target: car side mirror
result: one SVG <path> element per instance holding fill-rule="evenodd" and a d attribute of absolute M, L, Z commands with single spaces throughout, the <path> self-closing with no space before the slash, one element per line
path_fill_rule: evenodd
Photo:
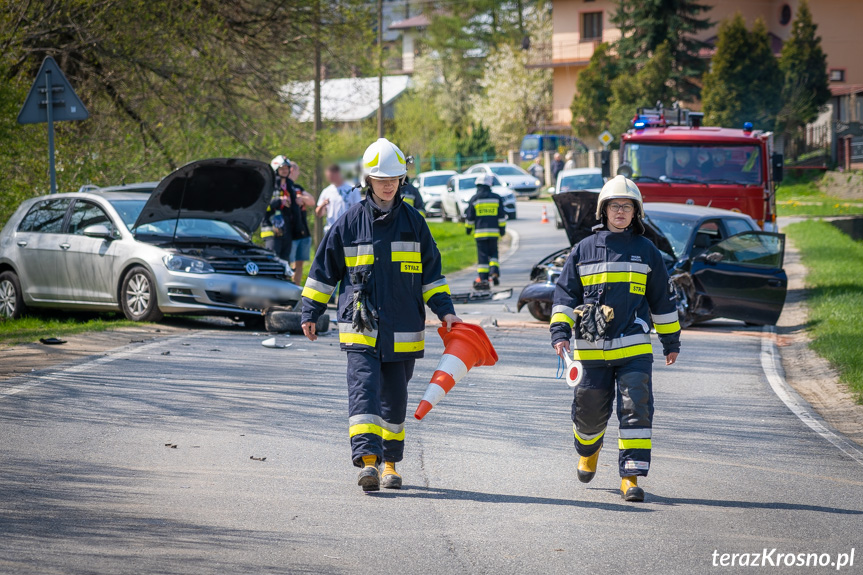
<path fill-rule="evenodd" d="M 783 180 L 783 176 L 784 158 L 783 154 L 777 153 L 773 153 L 771 157 L 772 169 L 772 178 L 775 183 L 779 183 Z"/>
<path fill-rule="evenodd" d="M 104 224 L 94 224 L 83 229 L 83 235 L 90 237 L 103 239 L 109 241 L 116 239 L 114 231 Z"/>

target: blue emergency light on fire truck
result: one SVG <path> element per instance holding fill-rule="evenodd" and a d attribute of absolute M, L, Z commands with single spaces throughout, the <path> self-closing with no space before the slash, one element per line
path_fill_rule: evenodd
<path fill-rule="evenodd" d="M 637 130 L 652 127 L 684 126 L 695 127 L 700 127 L 703 119 L 703 113 L 697 112 L 693 112 L 688 109 L 681 107 L 676 103 L 669 109 L 664 108 L 661 102 L 657 102 L 656 106 L 652 108 L 639 107 L 636 114 L 631 121 L 633 128 Z"/>

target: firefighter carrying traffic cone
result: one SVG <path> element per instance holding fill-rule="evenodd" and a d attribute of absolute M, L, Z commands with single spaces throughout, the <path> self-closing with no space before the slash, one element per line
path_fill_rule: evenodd
<path fill-rule="evenodd" d="M 349 401 L 349 431 L 353 465 L 361 468 L 357 482 L 364 491 L 377 491 L 380 487 L 398 489 L 403 482 L 394 465 L 403 459 L 408 383 L 413 374 L 415 360 L 424 356 L 425 304 L 450 328 L 461 321 L 455 314 L 447 281 L 441 273 L 441 257 L 424 218 L 415 209 L 405 206 L 399 192 L 399 186 L 406 173 L 405 157 L 401 150 L 382 137 L 368 147 L 362 157 L 365 200 L 350 208 L 326 233 L 317 251 L 303 290 L 302 329 L 308 338 L 314 342 L 316 320 L 325 311 L 331 295 L 339 285 L 338 321 L 340 348 L 347 352 L 347 377 Z M 384 463 L 383 475 L 377 467 Z"/>
<path fill-rule="evenodd" d="M 580 457 L 577 473 L 579 480 L 586 483 L 593 479 L 615 395 L 619 423 L 618 458 L 622 497 L 627 501 L 644 501 L 644 490 L 637 485 L 637 477 L 647 476 L 651 462 L 653 403 L 651 326 L 655 327 L 668 365 L 675 364 L 680 349 L 678 316 L 666 268 L 660 252 L 644 235 L 642 198 L 636 183 L 622 176 L 616 176 L 605 184 L 598 199 L 596 232 L 576 245 L 566 261 L 555 289 L 550 329 L 552 344 L 559 356 L 570 351 L 570 339 L 575 331 L 573 358 L 584 365 L 583 378 L 575 388 L 572 410 L 576 450 Z"/>
<path fill-rule="evenodd" d="M 476 182 L 477 192 L 469 201 L 465 214 L 466 234 L 472 234 L 476 242 L 478 261 L 477 268 L 478 276 L 474 283 L 474 290 L 489 290 L 489 278 L 495 285 L 499 285 L 500 270 L 498 256 L 498 244 L 499 238 L 505 235 L 506 217 L 500 196 L 494 193 L 491 189 L 494 179 L 490 174 L 484 174 L 477 177 Z"/>

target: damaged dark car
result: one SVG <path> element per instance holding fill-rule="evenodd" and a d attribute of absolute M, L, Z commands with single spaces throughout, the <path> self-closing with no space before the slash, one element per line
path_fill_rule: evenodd
<path fill-rule="evenodd" d="M 644 203 L 646 235 L 661 251 L 673 286 L 680 323 L 684 327 L 716 318 L 740 320 L 749 325 L 775 325 L 782 311 L 787 291 L 787 276 L 783 268 L 785 239 L 783 234 L 762 232 L 750 217 L 740 213 L 706 207 L 667 203 Z M 574 245 L 592 233 L 591 229 L 597 222 L 595 216 L 598 193 L 585 191 L 560 193 L 553 197 L 570 244 L 544 258 L 533 267 L 528 285 L 521 292 L 518 302 L 518 311 L 526 306 L 533 317 L 541 321 L 550 321 L 555 286 L 563 266 Z"/>

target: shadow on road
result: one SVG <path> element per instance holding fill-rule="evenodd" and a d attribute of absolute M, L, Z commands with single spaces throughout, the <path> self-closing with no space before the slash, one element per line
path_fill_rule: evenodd
<path fill-rule="evenodd" d="M 502 494 L 418 486 L 406 486 L 399 492 L 377 492 L 372 495 L 376 497 L 392 497 L 440 500 L 471 501 L 482 503 L 526 504 L 531 505 L 552 505 L 625 512 L 651 512 L 649 509 L 627 505 L 570 499 L 561 499 L 545 497 Z"/>
<path fill-rule="evenodd" d="M 681 498 L 669 497 L 647 493 L 646 502 L 669 506 L 684 505 L 696 505 L 725 508 L 756 509 L 799 511 L 808 511 L 846 515 L 863 515 L 863 511 L 855 509 L 849 509 L 785 502 L 769 502 L 725 500 L 690 498 Z M 614 493 L 618 491 L 608 490 Z"/>

